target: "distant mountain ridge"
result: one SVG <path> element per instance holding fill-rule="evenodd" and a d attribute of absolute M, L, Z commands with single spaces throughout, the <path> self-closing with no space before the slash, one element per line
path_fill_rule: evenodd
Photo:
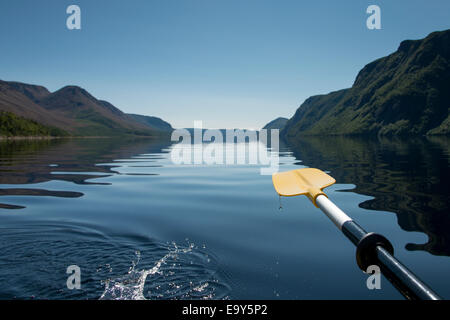
<path fill-rule="evenodd" d="M 46 127 L 60 129 L 70 135 L 77 136 L 110 136 L 129 135 L 152 136 L 166 135 L 172 130 L 166 128 L 162 130 L 157 126 L 153 126 L 142 121 L 137 121 L 136 117 L 128 115 L 108 102 L 97 99 L 84 89 L 77 86 L 66 86 L 52 93 L 48 91 L 45 87 L 17 82 L 0 81 L 0 111 L 3 111 L 2 116 L 19 121 L 29 120 Z M 7 113 L 11 113 L 19 117 L 18 119 L 12 117 Z M 48 129 L 57 133 L 61 131 Z M 170 124 L 160 120 L 170 127 Z M 33 126 L 29 122 L 27 126 Z"/>
<path fill-rule="evenodd" d="M 173 129 L 171 125 L 167 122 L 157 117 L 140 115 L 136 114 L 126 114 L 133 119 L 138 122 L 160 131 L 166 132 L 170 132 L 174 130 Z"/>
<path fill-rule="evenodd" d="M 407 40 L 402 42 L 397 51 L 386 57 L 374 61 L 365 66 L 359 73 L 352 87 L 324 95 L 310 97 L 301 105 L 282 131 L 284 137 L 295 140 L 304 135 L 413 135 L 450 134 L 450 29 L 439 32 L 434 32 L 421 40 Z"/>
<path fill-rule="evenodd" d="M 289 119 L 281 117 L 278 118 L 266 124 L 263 128 L 264 129 L 268 130 L 272 129 L 276 129 L 280 130 L 284 128 Z"/>

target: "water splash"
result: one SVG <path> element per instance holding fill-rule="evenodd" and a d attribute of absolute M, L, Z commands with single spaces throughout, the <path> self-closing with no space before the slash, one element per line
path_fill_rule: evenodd
<path fill-rule="evenodd" d="M 136 251 L 136 259 L 132 261 L 132 265 L 126 275 L 118 278 L 103 281 L 104 287 L 104 291 L 100 298 L 102 300 L 136 300 L 159 299 L 218 299 L 225 298 L 229 288 L 214 278 L 216 272 L 206 264 L 212 262 L 208 256 L 196 251 L 195 245 L 191 243 L 187 247 L 181 248 L 174 242 L 171 247 L 167 248 L 167 252 L 148 269 L 138 269 L 141 259 L 141 252 Z M 144 289 L 148 289 L 146 293 Z"/>
<path fill-rule="evenodd" d="M 121 300 L 145 300 L 144 292 L 144 288 L 147 277 L 160 271 L 162 264 L 166 263 L 167 259 L 176 255 L 176 251 L 171 251 L 157 261 L 151 269 L 145 270 L 137 270 L 136 268 L 139 263 L 141 257 L 140 255 L 140 251 L 136 251 L 136 261 L 132 261 L 132 265 L 127 275 L 123 277 L 112 280 L 107 280 L 104 282 L 105 286 L 105 290 L 99 299 L 102 300 L 106 299 Z"/>

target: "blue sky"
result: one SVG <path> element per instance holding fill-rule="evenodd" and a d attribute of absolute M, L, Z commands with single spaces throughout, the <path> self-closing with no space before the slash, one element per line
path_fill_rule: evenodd
<path fill-rule="evenodd" d="M 0 34 L 2 41 L 0 68 L 0 79 L 42 84 L 52 91 L 69 84 L 82 86 L 98 98 L 107 100 L 124 111 L 162 117 L 177 127 L 193 127 L 193 120 L 203 120 L 205 126 L 227 128 L 235 127 L 258 128 L 278 116 L 290 117 L 307 97 L 351 86 L 359 70 L 367 63 L 395 51 L 402 40 L 423 38 L 430 32 L 450 28 L 450 0 L 344 1 L 256 0 L 71 0 L 15 0 L 0 2 Z M 66 9 L 71 3 L 81 7 L 82 30 L 71 30 L 66 29 Z M 382 30 L 368 30 L 366 26 L 366 8 L 373 3 L 381 7 Z"/>

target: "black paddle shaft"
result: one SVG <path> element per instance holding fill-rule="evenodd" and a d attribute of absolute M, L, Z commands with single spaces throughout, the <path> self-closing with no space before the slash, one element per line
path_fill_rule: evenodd
<path fill-rule="evenodd" d="M 399 291 L 406 298 L 412 300 L 438 300 L 442 299 L 438 295 L 416 276 L 406 267 L 393 256 L 393 248 L 390 242 L 384 236 L 374 233 L 368 233 L 354 221 L 350 220 L 345 222 L 342 226 L 342 232 L 354 243 L 357 248 L 356 256 L 359 267 L 365 272 L 370 265 L 377 265 L 383 274 Z"/>

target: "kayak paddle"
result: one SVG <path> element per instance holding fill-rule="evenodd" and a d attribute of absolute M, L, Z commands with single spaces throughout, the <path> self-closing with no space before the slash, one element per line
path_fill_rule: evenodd
<path fill-rule="evenodd" d="M 320 208 L 356 247 L 356 256 L 357 264 L 365 273 L 370 265 L 377 265 L 385 276 L 407 299 L 440 300 L 439 296 L 407 268 L 394 257 L 394 250 L 392 244 L 383 236 L 374 232 L 368 233 L 333 203 L 331 202 L 323 191 L 323 189 L 335 183 L 335 179 L 319 169 L 307 168 L 274 174 L 272 178 L 275 189 L 279 195 L 288 197 L 300 195 L 306 195 L 316 207 Z"/>

